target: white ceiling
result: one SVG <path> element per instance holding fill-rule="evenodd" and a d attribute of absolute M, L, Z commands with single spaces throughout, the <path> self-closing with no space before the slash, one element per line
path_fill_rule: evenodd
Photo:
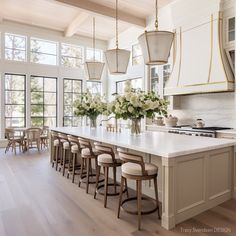
<path fill-rule="evenodd" d="M 113 18 L 102 15 L 73 6 L 62 3 L 55 0 L 0 0 L 0 19 L 14 21 L 26 24 L 33 25 L 61 31 L 65 32 L 70 31 L 69 35 L 78 34 L 88 36 L 92 36 L 92 20 L 93 16 L 96 16 L 96 37 L 101 39 L 108 40 L 115 36 L 115 22 Z M 119 10 L 128 15 L 131 11 L 133 16 L 145 19 L 148 16 L 154 14 L 154 0 L 119 0 Z M 115 0 L 89 0 L 90 2 L 114 9 L 115 7 Z M 119 23 L 119 33 L 130 27 L 133 24 L 121 21 Z M 160 0 L 160 7 L 169 3 L 174 0 Z"/>

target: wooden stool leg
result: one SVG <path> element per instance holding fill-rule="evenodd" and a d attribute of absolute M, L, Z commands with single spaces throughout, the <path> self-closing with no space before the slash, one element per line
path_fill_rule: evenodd
<path fill-rule="evenodd" d="M 121 217 L 120 216 L 120 210 L 122 199 L 123 191 L 123 187 L 125 179 L 122 175 L 121 178 L 120 191 L 119 200 L 118 209 L 117 218 Z"/>
<path fill-rule="evenodd" d="M 90 166 L 91 162 L 90 159 L 87 159 L 87 163 L 86 176 L 87 174 L 86 179 L 86 193 L 88 193 L 89 187 L 89 178 Z"/>
<path fill-rule="evenodd" d="M 105 182 L 104 197 L 104 205 L 105 209 L 107 205 L 107 199 L 108 185 L 108 179 L 109 171 L 109 167 L 105 167 Z"/>
<path fill-rule="evenodd" d="M 65 169 L 66 155 L 66 149 L 63 149 L 63 172 L 62 173 L 64 177 L 65 174 Z"/>
<path fill-rule="evenodd" d="M 113 173 L 114 187 L 114 193 L 117 193 L 116 178 L 116 167 L 113 167 Z"/>
<path fill-rule="evenodd" d="M 80 187 L 83 175 L 84 163 L 85 160 L 86 159 L 82 158 L 81 169 L 79 182 L 78 187 Z"/>
<path fill-rule="evenodd" d="M 141 180 L 137 180 L 137 195 L 138 211 L 138 230 L 142 229 L 141 228 L 141 212 L 142 208 L 141 203 L 142 187 L 142 183 Z"/>
<path fill-rule="evenodd" d="M 96 196 L 98 185 L 100 174 L 100 172 L 101 166 L 98 165 L 96 169 L 96 184 L 94 194 L 94 199 L 96 199 Z"/>
<path fill-rule="evenodd" d="M 53 169 L 54 165 L 56 158 L 56 146 L 54 146 L 53 149 L 53 158 L 52 163 L 52 167 Z"/>
<path fill-rule="evenodd" d="M 127 179 L 125 177 L 125 185 L 127 198 L 129 198 L 128 187 L 127 183 Z"/>
<path fill-rule="evenodd" d="M 156 206 L 158 207 L 157 212 L 158 210 L 158 218 L 161 219 L 160 210 L 159 204 L 158 193 L 157 183 L 157 179 L 155 176 L 154 181 L 155 194 L 156 200 Z"/>
<path fill-rule="evenodd" d="M 56 164 L 56 172 L 58 168 L 58 158 L 59 152 L 59 148 L 60 147 L 56 146 L 55 156 L 56 154 L 55 158 Z"/>
<path fill-rule="evenodd" d="M 73 153 L 72 156 L 73 160 L 72 169 L 72 183 L 74 183 L 75 173 L 75 164 L 76 166 L 77 153 Z"/>
<path fill-rule="evenodd" d="M 69 178 L 70 170 L 71 170 L 72 158 L 72 154 L 70 150 L 67 152 L 69 152 L 68 157 L 68 167 L 67 176 L 67 180 Z"/>

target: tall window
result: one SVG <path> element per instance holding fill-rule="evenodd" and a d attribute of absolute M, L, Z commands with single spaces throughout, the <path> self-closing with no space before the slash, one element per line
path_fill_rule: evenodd
<path fill-rule="evenodd" d="M 31 76 L 31 126 L 34 127 L 41 127 L 45 125 L 47 126 L 54 127 L 57 125 L 57 79 L 55 78 L 41 77 L 35 76 Z"/>
<path fill-rule="evenodd" d="M 100 61 L 98 62 L 102 62 L 103 60 L 103 51 L 99 49 L 95 49 L 95 60 Z M 92 48 L 87 48 L 86 51 L 86 60 L 93 60 L 94 56 L 94 49 Z"/>
<path fill-rule="evenodd" d="M 83 65 L 83 47 L 78 46 L 69 44 L 61 44 L 61 65 L 68 67 L 74 67 L 81 68 Z"/>
<path fill-rule="evenodd" d="M 141 46 L 138 44 L 136 44 L 132 46 L 132 65 L 139 65 L 143 63 L 143 60 Z"/>
<path fill-rule="evenodd" d="M 82 80 L 68 79 L 64 79 L 64 113 L 63 122 L 64 126 L 79 126 L 81 123 L 81 119 L 78 117 L 74 116 L 74 110 L 75 112 L 74 103 L 75 101 L 80 98 L 82 91 Z"/>
<path fill-rule="evenodd" d="M 5 74 L 5 127 L 25 127 L 25 110 L 26 112 L 25 105 L 25 75 Z"/>
<path fill-rule="evenodd" d="M 53 65 L 57 65 L 57 52 L 58 44 L 57 42 L 49 41 L 41 39 L 31 38 L 30 45 L 30 58 L 31 62 L 41 64 Z"/>
<path fill-rule="evenodd" d="M 99 81 L 86 81 L 87 89 L 93 94 L 101 94 L 102 92 L 102 83 Z"/>
<path fill-rule="evenodd" d="M 5 33 L 5 59 L 9 60 L 20 61 L 26 61 L 26 37 L 21 35 L 12 34 L 8 33 Z"/>

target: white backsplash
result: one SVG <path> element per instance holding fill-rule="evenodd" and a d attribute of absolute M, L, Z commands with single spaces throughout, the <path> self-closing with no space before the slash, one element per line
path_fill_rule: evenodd
<path fill-rule="evenodd" d="M 230 92 L 228 93 L 223 93 L 205 94 L 193 95 L 181 96 L 180 101 L 180 105 L 179 109 L 169 111 L 172 115 L 177 116 L 179 119 L 178 125 L 188 124 L 193 125 L 196 119 L 203 119 L 206 126 L 219 126 L 236 128 L 236 120 L 235 97 L 235 93 Z"/>

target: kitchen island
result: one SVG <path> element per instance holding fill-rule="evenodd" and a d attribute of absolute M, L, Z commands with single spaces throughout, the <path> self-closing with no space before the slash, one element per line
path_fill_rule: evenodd
<path fill-rule="evenodd" d="M 97 141 L 108 144 L 129 149 L 129 150 L 142 153 L 146 161 L 156 164 L 159 168 L 159 172 L 158 181 L 160 198 L 162 202 L 162 218 L 161 223 L 164 228 L 169 229 L 173 228 L 177 224 L 219 204 L 232 198 L 236 198 L 236 171 L 235 149 L 236 141 L 232 140 L 209 138 L 204 137 L 186 136 L 161 132 L 145 132 L 138 136 L 131 136 L 128 130 L 124 130 L 120 133 L 107 132 L 106 129 L 101 127 L 92 129 L 88 127 L 61 127 L 51 129 L 59 132 L 89 139 L 92 141 Z M 152 196 L 153 192 L 153 188 L 150 183 L 146 183 L 143 189 L 145 194 Z"/>

